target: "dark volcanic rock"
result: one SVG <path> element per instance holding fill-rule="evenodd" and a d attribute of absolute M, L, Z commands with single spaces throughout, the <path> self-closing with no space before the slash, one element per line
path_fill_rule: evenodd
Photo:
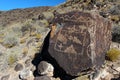
<path fill-rule="evenodd" d="M 51 56 L 55 58 L 59 65 L 69 74 L 73 76 L 81 75 L 80 74 L 80 73 L 90 69 L 96 68 L 97 69 L 104 63 L 105 57 L 105 52 L 109 49 L 111 37 L 111 23 L 107 20 L 100 16 L 95 12 L 90 12 L 92 13 L 86 12 L 73 11 L 68 13 L 56 15 L 54 19 L 53 20 L 53 24 L 52 28 L 50 41 L 49 46 L 49 52 Z"/>
<path fill-rule="evenodd" d="M 38 76 L 40 77 L 35 77 L 35 79 L 33 80 L 51 80 L 50 77 L 46 76 Z"/>

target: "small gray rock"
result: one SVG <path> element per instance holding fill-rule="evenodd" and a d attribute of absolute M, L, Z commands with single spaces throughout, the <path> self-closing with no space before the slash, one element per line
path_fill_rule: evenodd
<path fill-rule="evenodd" d="M 38 73 L 41 75 L 53 76 L 53 72 L 54 70 L 53 66 L 49 63 L 48 63 L 45 61 L 41 61 L 39 65 L 38 66 Z"/>
<path fill-rule="evenodd" d="M 19 63 L 15 66 L 14 70 L 17 71 L 19 71 L 23 69 L 23 65 Z"/>
<path fill-rule="evenodd" d="M 26 69 L 22 70 L 19 74 L 19 78 L 23 80 L 26 79 L 32 75 L 32 73 L 29 69 Z"/>
<path fill-rule="evenodd" d="M 30 58 L 29 60 L 28 58 L 25 62 L 25 66 L 28 67 L 30 66 L 31 62 Z"/>
<path fill-rule="evenodd" d="M 35 79 L 33 80 L 51 80 L 50 77 L 46 76 L 38 76 L 40 77 L 35 77 Z"/>
<path fill-rule="evenodd" d="M 6 75 L 2 77 L 1 80 L 9 80 L 10 75 Z"/>

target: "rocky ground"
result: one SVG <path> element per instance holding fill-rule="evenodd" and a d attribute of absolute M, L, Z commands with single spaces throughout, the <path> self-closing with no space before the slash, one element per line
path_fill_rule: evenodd
<path fill-rule="evenodd" d="M 120 80 L 120 51 L 119 53 L 120 47 L 120 43 L 119 45 L 120 39 L 120 0 L 68 0 L 68 1 L 62 4 L 55 7 L 40 7 L 24 9 L 18 9 L 7 11 L 0 11 L 0 80 Z M 66 73 L 50 55 L 44 54 L 47 48 L 48 44 L 48 36 L 51 29 L 50 27 L 53 19 L 56 15 L 65 13 L 73 11 L 77 11 L 95 11 L 105 18 L 111 20 L 113 24 L 112 27 L 112 42 L 110 47 L 111 49 L 115 49 L 113 53 L 115 54 L 118 53 L 116 58 L 112 58 L 106 54 L 107 56 L 105 63 L 100 70 L 92 74 L 87 74 L 75 77 L 76 76 L 71 76 L 67 74 Z"/>

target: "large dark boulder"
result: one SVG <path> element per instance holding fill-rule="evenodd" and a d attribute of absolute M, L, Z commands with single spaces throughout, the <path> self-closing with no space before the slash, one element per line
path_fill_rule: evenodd
<path fill-rule="evenodd" d="M 107 20 L 100 16 L 95 12 L 84 12 L 75 11 L 67 13 L 64 14 L 60 14 L 56 15 L 52 22 L 51 33 L 49 44 L 49 52 L 52 57 L 55 58 L 58 63 L 66 72 L 67 73 L 73 76 L 77 76 L 80 75 L 81 72 L 87 71 L 93 69 L 97 69 L 101 67 L 101 66 L 104 62 L 105 58 L 105 54 L 106 52 L 109 48 L 111 41 L 111 23 Z"/>

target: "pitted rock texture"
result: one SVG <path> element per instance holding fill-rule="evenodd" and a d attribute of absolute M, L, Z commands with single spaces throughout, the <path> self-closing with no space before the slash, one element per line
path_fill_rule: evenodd
<path fill-rule="evenodd" d="M 53 24 L 51 32 L 51 36 L 49 44 L 49 52 L 52 57 L 55 58 L 59 65 L 69 74 L 73 76 L 81 75 L 80 74 L 80 73 L 90 69 L 97 68 L 98 68 L 104 63 L 105 57 L 105 52 L 109 49 L 111 37 L 111 23 L 107 20 L 100 16 L 95 12 L 85 12 L 74 11 L 63 14 L 60 14 L 56 15 L 52 22 Z"/>

